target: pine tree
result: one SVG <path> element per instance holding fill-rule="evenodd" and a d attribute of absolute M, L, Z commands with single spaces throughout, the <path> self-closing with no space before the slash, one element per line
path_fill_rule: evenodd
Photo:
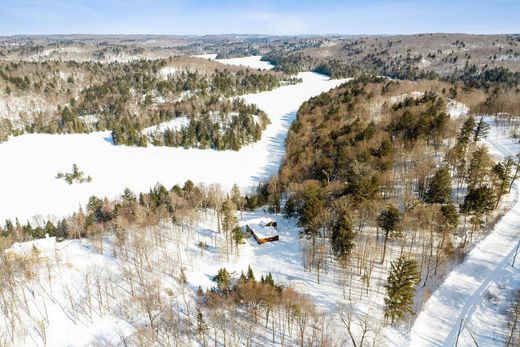
<path fill-rule="evenodd" d="M 247 279 L 243 271 L 242 270 L 239 278 L 238 281 L 239 284 L 243 284 L 247 282 Z"/>
<path fill-rule="evenodd" d="M 478 188 L 473 188 L 469 190 L 468 194 L 464 197 L 464 202 L 461 207 L 461 212 L 468 214 L 474 213 L 476 215 L 481 216 L 492 211 L 495 207 L 495 198 L 493 190 L 491 187 L 485 185 Z"/>
<path fill-rule="evenodd" d="M 287 218 L 291 218 L 295 216 L 296 214 L 296 203 L 293 197 L 289 197 L 286 201 L 285 203 L 283 212 L 284 214 Z"/>
<path fill-rule="evenodd" d="M 226 268 L 220 268 L 218 272 L 214 279 L 217 283 L 217 286 L 220 291 L 225 292 L 229 291 L 230 285 L 230 275 Z"/>
<path fill-rule="evenodd" d="M 385 258 L 386 252 L 387 242 L 392 233 L 397 230 L 401 218 L 399 210 L 393 205 L 387 205 L 386 209 L 382 210 L 377 218 L 377 223 L 379 227 L 383 229 L 384 233 L 385 233 L 384 238 L 383 254 L 382 256 L 381 263 L 383 263 Z"/>
<path fill-rule="evenodd" d="M 355 234 L 353 230 L 351 218 L 349 213 L 347 209 L 340 211 L 339 215 L 335 223 L 332 228 L 332 233 L 331 237 L 332 249 L 335 255 L 341 262 L 345 262 L 350 254 L 354 246 L 354 240 Z"/>
<path fill-rule="evenodd" d="M 238 252 L 238 246 L 244 243 L 243 238 L 243 232 L 241 227 L 237 226 L 233 229 L 232 236 Z"/>
<path fill-rule="evenodd" d="M 460 131 L 458 136 L 457 141 L 465 147 L 469 143 L 471 139 L 471 135 L 474 134 L 474 131 L 476 124 L 475 120 L 473 116 L 470 116 L 464 123 Z"/>
<path fill-rule="evenodd" d="M 265 279 L 265 283 L 270 285 L 273 286 L 275 285 L 274 280 L 272 276 L 272 274 L 273 273 L 269 272 Z"/>
<path fill-rule="evenodd" d="M 246 277 L 248 282 L 249 281 L 254 282 L 255 280 L 255 278 L 254 273 L 250 265 L 248 266 L 247 275 Z"/>
<path fill-rule="evenodd" d="M 506 194 L 512 178 L 513 161 L 511 157 L 508 157 L 505 161 L 497 163 L 493 166 L 492 171 L 495 177 L 495 184 L 494 184 L 496 192 L 496 204 L 495 208 L 497 207 L 503 194 Z"/>
<path fill-rule="evenodd" d="M 481 117 L 474 130 L 473 142 L 477 142 L 487 137 L 488 134 L 490 129 L 490 125 L 483 120 L 483 117 Z"/>
<path fill-rule="evenodd" d="M 320 196 L 320 191 L 319 187 L 316 183 L 312 183 L 307 185 L 304 189 L 303 196 L 303 205 L 299 213 L 300 218 L 299 225 L 304 228 L 305 233 L 311 236 L 314 240 L 319 230 L 322 215 L 324 211 L 323 202 Z"/>
<path fill-rule="evenodd" d="M 420 274 L 419 274 L 416 261 L 407 259 L 402 256 L 391 263 L 390 273 L 385 287 L 387 291 L 387 295 L 384 300 L 385 304 L 385 319 L 390 319 L 392 325 L 393 324 L 403 318 L 409 313 L 413 313 L 412 304 L 413 306 L 415 291 L 415 286 L 420 280 Z"/>
<path fill-rule="evenodd" d="M 129 188 L 125 188 L 121 198 L 122 198 L 122 201 L 126 204 L 132 204 L 132 203 L 136 202 L 136 196 Z"/>
<path fill-rule="evenodd" d="M 429 184 L 428 189 L 425 196 L 425 201 L 429 203 L 445 203 L 449 201 L 451 197 L 451 177 L 448 168 L 444 167 L 438 169 L 435 174 L 432 178 Z"/>
<path fill-rule="evenodd" d="M 468 167 L 467 182 L 470 189 L 480 186 L 485 183 L 485 180 L 488 174 L 492 161 L 491 157 L 488 152 L 487 147 L 481 146 L 474 151 Z"/>
<path fill-rule="evenodd" d="M 236 226 L 237 222 L 237 218 L 235 214 L 235 207 L 232 201 L 228 199 L 226 199 L 223 204 L 222 207 L 223 218 L 222 221 L 222 227 L 224 231 L 225 232 L 229 233 L 233 231 L 233 230 Z"/>

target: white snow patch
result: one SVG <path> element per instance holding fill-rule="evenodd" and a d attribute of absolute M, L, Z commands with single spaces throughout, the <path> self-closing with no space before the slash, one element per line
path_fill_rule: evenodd
<path fill-rule="evenodd" d="M 143 131 L 144 134 L 150 135 L 157 132 L 163 132 L 166 130 L 174 130 L 178 131 L 188 126 L 190 121 L 189 121 L 188 117 L 184 116 L 180 117 L 178 117 L 169 121 L 161 123 L 157 125 L 145 128 Z"/>
<path fill-rule="evenodd" d="M 449 99 L 447 106 L 447 113 L 453 118 L 459 118 L 465 116 L 469 113 L 469 109 L 466 105 L 461 102 L 454 100 Z"/>
<path fill-rule="evenodd" d="M 401 102 L 410 97 L 416 99 L 423 97 L 425 93 L 423 92 L 415 91 L 410 93 L 406 93 L 396 96 L 391 96 L 389 99 L 390 104 L 396 104 Z"/>
<path fill-rule="evenodd" d="M 244 66 L 249 67 L 255 69 L 259 69 L 268 70 L 274 67 L 271 63 L 265 61 L 261 61 L 262 56 L 250 56 L 248 57 L 237 58 L 221 59 L 216 59 L 216 61 L 226 64 L 240 66 Z"/>
<path fill-rule="evenodd" d="M 162 68 L 159 71 L 160 76 L 164 79 L 166 79 L 170 77 L 175 75 L 178 71 L 177 67 L 167 66 Z"/>
<path fill-rule="evenodd" d="M 194 57 L 200 58 L 204 59 L 215 60 L 217 56 L 217 54 L 213 54 L 209 53 L 211 54 L 206 54 L 194 55 Z"/>

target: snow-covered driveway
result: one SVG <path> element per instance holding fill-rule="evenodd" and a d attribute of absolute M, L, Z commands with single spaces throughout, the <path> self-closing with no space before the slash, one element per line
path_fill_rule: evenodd
<path fill-rule="evenodd" d="M 520 238 L 520 188 L 517 182 L 504 202 L 509 210 L 496 225 L 493 231 L 470 252 L 465 262 L 453 270 L 444 282 L 430 298 L 419 315 L 411 331 L 409 345 L 414 347 L 419 346 L 454 346 L 456 341 L 462 319 L 467 321 L 480 302 L 489 285 L 495 281 L 505 267 L 511 264 L 517 243 Z M 485 142 L 494 156 L 501 159 L 506 156 L 510 156 L 520 152 L 520 144 L 497 129 L 493 120 L 489 118 L 485 120 L 492 126 L 491 132 Z M 474 345 L 470 338 L 458 341 L 460 346 L 467 343 Z"/>

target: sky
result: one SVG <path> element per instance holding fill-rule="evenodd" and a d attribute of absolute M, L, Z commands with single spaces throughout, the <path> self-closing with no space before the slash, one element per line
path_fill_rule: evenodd
<path fill-rule="evenodd" d="M 472 33 L 520 33 L 520 0 L 395 0 L 391 1 L 373 0 L 243 0 L 237 1 L 223 0 L 33 0 L 0 0 L 0 35 L 35 34 L 173 34 L 180 35 L 227 34 L 273 34 L 277 35 L 296 34 L 401 34 L 443 32 Z"/>

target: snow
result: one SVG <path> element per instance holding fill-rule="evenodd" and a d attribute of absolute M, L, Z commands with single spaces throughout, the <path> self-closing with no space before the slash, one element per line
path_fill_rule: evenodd
<path fill-rule="evenodd" d="M 221 59 L 216 59 L 216 61 L 226 64 L 240 66 L 246 66 L 255 69 L 262 69 L 266 70 L 271 69 L 274 67 L 271 63 L 265 61 L 261 61 L 261 56 L 250 56 L 248 57 L 237 58 Z"/>
<path fill-rule="evenodd" d="M 27 256 L 31 254 L 35 250 L 49 254 L 51 254 L 56 248 L 56 237 L 50 237 L 47 233 L 45 238 L 41 239 L 34 240 L 21 243 L 17 242 L 13 244 L 11 248 L 6 251 L 6 254 L 14 254 L 18 255 Z"/>
<path fill-rule="evenodd" d="M 345 80 L 331 80 L 325 76 L 309 72 L 298 74 L 303 83 L 281 87 L 275 90 L 242 97 L 248 102 L 256 104 L 269 115 L 271 123 L 263 133 L 261 140 L 238 151 L 222 151 L 159 147 L 139 148 L 113 145 L 109 131 L 86 134 L 57 135 L 43 134 L 29 134 L 11 138 L 0 145 L 0 161 L 5 165 L 0 174 L 0 191 L 2 195 L 0 202 L 0 220 L 17 217 L 24 222 L 35 216 L 48 217 L 68 215 L 85 205 L 91 195 L 113 198 L 119 195 L 126 186 L 136 192 L 146 191 L 158 182 L 168 187 L 190 179 L 196 183 L 219 183 L 227 190 L 236 182 L 244 192 L 248 192 L 277 171 L 285 152 L 284 143 L 289 127 L 299 106 L 306 100 L 341 84 Z M 93 182 L 69 185 L 65 182 L 55 178 L 57 172 L 67 172 L 75 162 L 86 175 L 92 176 Z"/>
<path fill-rule="evenodd" d="M 184 116 L 180 117 L 178 117 L 166 122 L 161 123 L 155 126 L 148 127 L 144 129 L 143 128 L 143 133 L 146 134 L 150 135 L 156 132 L 163 132 L 166 130 L 174 130 L 178 131 L 188 126 L 190 121 L 189 121 L 188 117 Z"/>
<path fill-rule="evenodd" d="M 54 238 L 48 238 L 15 245 L 5 252 L 12 255 L 28 256 L 30 252 L 38 257 L 39 268 L 37 273 L 41 279 L 34 282 L 28 281 L 20 285 L 37 296 L 29 298 L 27 306 L 27 312 L 32 312 L 21 321 L 24 327 L 29 330 L 30 337 L 23 340 L 17 340 L 12 346 L 72 346 L 113 345 L 119 343 L 121 335 L 129 335 L 132 327 L 130 322 L 110 314 L 95 313 L 90 319 L 74 319 L 70 305 L 70 300 L 75 301 L 80 310 L 86 310 L 84 293 L 86 273 L 90 273 L 91 279 L 97 274 L 106 271 L 118 270 L 114 262 L 110 257 L 94 252 L 84 240 L 75 240 L 56 243 Z M 0 335 L 5 343 L 7 321 L 3 319 L 0 323 Z M 41 322 L 48 322 L 43 334 L 37 323 L 39 317 L 43 318 Z M 40 335 L 46 336 L 46 343 L 42 343 Z M 72 293 L 73 299 L 69 299 L 68 293 Z M 52 264 L 49 268 L 43 265 L 47 263 Z M 16 334 L 17 339 L 23 338 L 20 334 Z"/>
<path fill-rule="evenodd" d="M 28 335 L 17 334 L 14 346 L 65 346 L 120 345 L 122 337 L 129 338 L 140 325 L 143 317 L 133 313 L 134 307 L 128 305 L 131 299 L 128 284 L 121 274 L 127 269 L 131 269 L 132 260 L 116 255 L 113 242 L 107 237 L 103 243 L 103 247 L 95 246 L 87 240 L 70 240 L 54 243 L 52 247 L 46 247 L 47 240 L 39 240 L 35 245 L 39 253 L 39 261 L 35 262 L 36 278 L 30 282 L 17 283 L 19 292 L 23 289 L 32 293 L 28 298 L 27 311 L 19 310 L 23 318 L 18 329 Z M 300 248 L 299 229 L 296 225 L 296 221 L 279 216 L 266 214 L 260 211 L 244 213 L 241 225 L 250 220 L 260 220 L 271 218 L 278 223 L 281 241 L 260 245 L 252 238 L 247 238 L 237 254 L 233 251 L 227 255 L 223 252 L 228 243 L 223 234 L 216 232 L 215 217 L 211 212 L 201 213 L 197 225 L 193 226 L 193 237 L 185 237 L 185 230 L 165 222 L 160 229 L 168 243 L 153 245 L 152 256 L 147 260 L 153 262 L 154 273 L 149 275 L 158 276 L 161 293 L 167 288 L 175 289 L 176 295 L 168 300 L 179 301 L 194 301 L 197 288 L 208 289 L 216 285 L 213 278 L 221 267 L 225 267 L 236 278 L 251 266 L 258 279 L 271 272 L 276 283 L 292 286 L 303 293 L 309 294 L 318 304 L 319 309 L 327 312 L 334 309 L 342 294 L 333 276 L 323 274 L 321 285 L 317 283 L 315 273 L 304 270 Z M 187 282 L 187 299 L 178 287 L 170 283 L 172 275 L 165 272 L 170 253 L 173 257 L 175 266 L 184 269 Z M 42 316 L 46 323 L 46 344 L 39 337 L 37 323 Z M 97 279 L 102 280 L 101 291 L 108 291 L 105 295 L 101 294 L 103 302 L 98 303 Z M 0 320 L 0 337 L 9 330 L 7 320 Z M 92 296 L 93 312 L 89 313 L 89 292 Z M 24 244 L 23 249 L 33 249 L 33 242 Z M 204 250 L 197 246 L 200 241 L 209 246 Z M 75 302 L 77 307 L 75 316 L 70 302 Z M 265 339 L 269 346 L 280 345 Z M 86 282 L 89 277 L 90 288 Z M 12 248 L 9 252 L 18 252 Z M 193 345 L 199 345 L 192 340 Z"/>
<path fill-rule="evenodd" d="M 258 69 L 267 70 L 274 68 L 274 66 L 270 63 L 265 61 L 261 61 L 262 56 L 250 56 L 237 58 L 217 59 L 216 60 L 217 54 L 204 54 L 200 55 L 195 55 L 195 57 L 206 59 L 214 60 L 221 63 L 229 65 L 242 66 L 249 67 L 254 69 Z"/>
<path fill-rule="evenodd" d="M 489 287 L 499 279 L 502 273 L 512 261 L 517 243 L 520 238 L 520 187 L 516 181 L 512 191 L 503 203 L 508 211 L 495 226 L 492 232 L 472 249 L 465 261 L 451 272 L 442 284 L 430 298 L 417 318 L 410 334 L 409 346 L 454 346 L 462 319 L 470 321 L 473 313 L 484 299 Z M 487 117 L 483 119 L 491 125 L 491 131 L 485 143 L 489 148 L 491 154 L 500 159 L 520 152 L 520 143 L 498 129 L 493 119 Z M 472 345 L 473 343 L 466 328 L 460 336 L 459 345 Z"/>
<path fill-rule="evenodd" d="M 194 57 L 205 59 L 215 60 L 218 54 L 213 54 L 209 53 L 211 54 L 205 54 L 195 55 Z"/>
<path fill-rule="evenodd" d="M 449 100 L 447 106 L 447 111 L 449 115 L 453 118 L 459 118 L 465 116 L 469 113 L 469 109 L 464 103 L 454 100 Z"/>
<path fill-rule="evenodd" d="M 517 258 L 514 269 L 512 266 L 506 266 L 500 274 L 498 279 L 491 284 L 484 294 L 484 298 L 473 313 L 471 317 L 465 321 L 478 343 L 483 346 L 506 345 L 510 334 L 511 327 L 507 324 L 509 320 L 508 314 L 515 291 L 520 288 L 520 271 Z M 467 331 L 465 329 L 461 334 L 459 341 L 461 341 L 461 346 L 474 345 Z M 518 344 L 518 339 L 515 343 Z"/>
<path fill-rule="evenodd" d="M 246 221 L 247 226 L 251 228 L 251 229 L 257 237 L 262 239 L 267 238 L 278 236 L 278 231 L 272 226 L 267 225 L 274 220 L 269 218 L 265 218 L 261 217 L 262 218 L 258 218 Z"/>
<path fill-rule="evenodd" d="M 175 67 L 167 66 L 160 69 L 159 73 L 162 78 L 165 79 L 174 75 L 178 72 L 178 69 Z"/>
<path fill-rule="evenodd" d="M 390 97 L 389 100 L 390 104 L 396 104 L 403 101 L 408 98 L 410 98 L 417 99 L 423 97 L 425 93 L 424 92 L 414 91 L 415 92 L 400 94 L 402 95 L 394 96 Z"/>

